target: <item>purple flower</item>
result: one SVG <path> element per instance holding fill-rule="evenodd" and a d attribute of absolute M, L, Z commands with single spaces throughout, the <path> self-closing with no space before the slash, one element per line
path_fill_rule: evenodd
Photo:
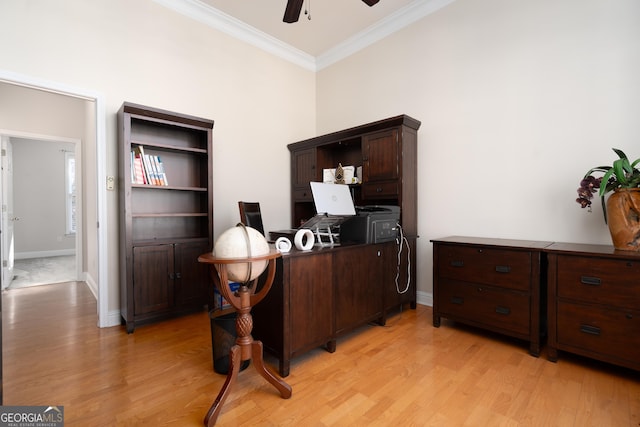
<path fill-rule="evenodd" d="M 582 208 L 587 208 L 591 209 L 591 200 L 600 187 L 602 178 L 596 178 L 592 176 L 588 176 L 580 181 L 580 186 L 577 191 L 579 197 L 575 201 L 580 204 Z"/>

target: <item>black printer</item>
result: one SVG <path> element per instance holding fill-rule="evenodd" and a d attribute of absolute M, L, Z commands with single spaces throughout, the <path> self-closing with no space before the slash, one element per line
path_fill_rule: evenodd
<path fill-rule="evenodd" d="M 352 242 L 357 243 L 381 243 L 395 240 L 398 233 L 398 225 L 400 218 L 400 207 L 387 205 L 372 205 L 368 206 L 356 206 L 356 215 L 343 222 L 340 226 L 340 243 Z"/>

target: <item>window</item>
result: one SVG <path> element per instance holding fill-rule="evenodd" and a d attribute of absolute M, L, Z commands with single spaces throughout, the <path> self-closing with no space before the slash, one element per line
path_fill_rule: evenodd
<path fill-rule="evenodd" d="M 76 233 L 76 204 L 75 163 L 75 154 L 72 152 L 65 151 L 65 194 L 66 200 L 65 204 L 66 208 L 66 235 L 72 235 Z"/>

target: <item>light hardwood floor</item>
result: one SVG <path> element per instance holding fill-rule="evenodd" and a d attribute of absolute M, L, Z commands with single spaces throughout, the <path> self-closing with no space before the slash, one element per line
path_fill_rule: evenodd
<path fill-rule="evenodd" d="M 292 362 L 291 375 L 285 379 L 293 387 L 293 396 L 286 401 L 250 367 L 240 373 L 217 423 L 221 426 L 250 425 L 279 426 L 591 426 L 640 426 L 640 373 L 561 353 L 559 363 L 547 362 L 545 353 L 538 359 L 527 354 L 528 344 L 445 321 L 439 329 L 432 326 L 430 307 L 420 306 L 394 314 L 384 326 L 366 326 L 338 340 L 337 350 L 332 355 L 319 348 Z M 96 303 L 85 284 L 73 282 L 3 292 L 4 384 L 4 405 L 64 405 L 66 426 L 199 426 L 225 378 L 212 370 L 210 326 L 206 312 L 143 327 L 128 336 L 122 327 L 97 329 Z M 275 367 L 275 361 L 266 356 L 266 362 Z"/>

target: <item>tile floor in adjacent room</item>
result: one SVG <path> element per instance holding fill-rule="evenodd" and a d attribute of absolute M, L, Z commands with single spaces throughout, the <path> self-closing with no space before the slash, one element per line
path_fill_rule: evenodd
<path fill-rule="evenodd" d="M 38 258 L 22 259 L 15 260 L 14 265 L 14 273 L 12 282 L 9 284 L 8 289 L 15 289 L 34 286 L 71 281 L 76 280 L 76 262 L 75 255 L 70 255 L 66 256 L 59 256 Z"/>

